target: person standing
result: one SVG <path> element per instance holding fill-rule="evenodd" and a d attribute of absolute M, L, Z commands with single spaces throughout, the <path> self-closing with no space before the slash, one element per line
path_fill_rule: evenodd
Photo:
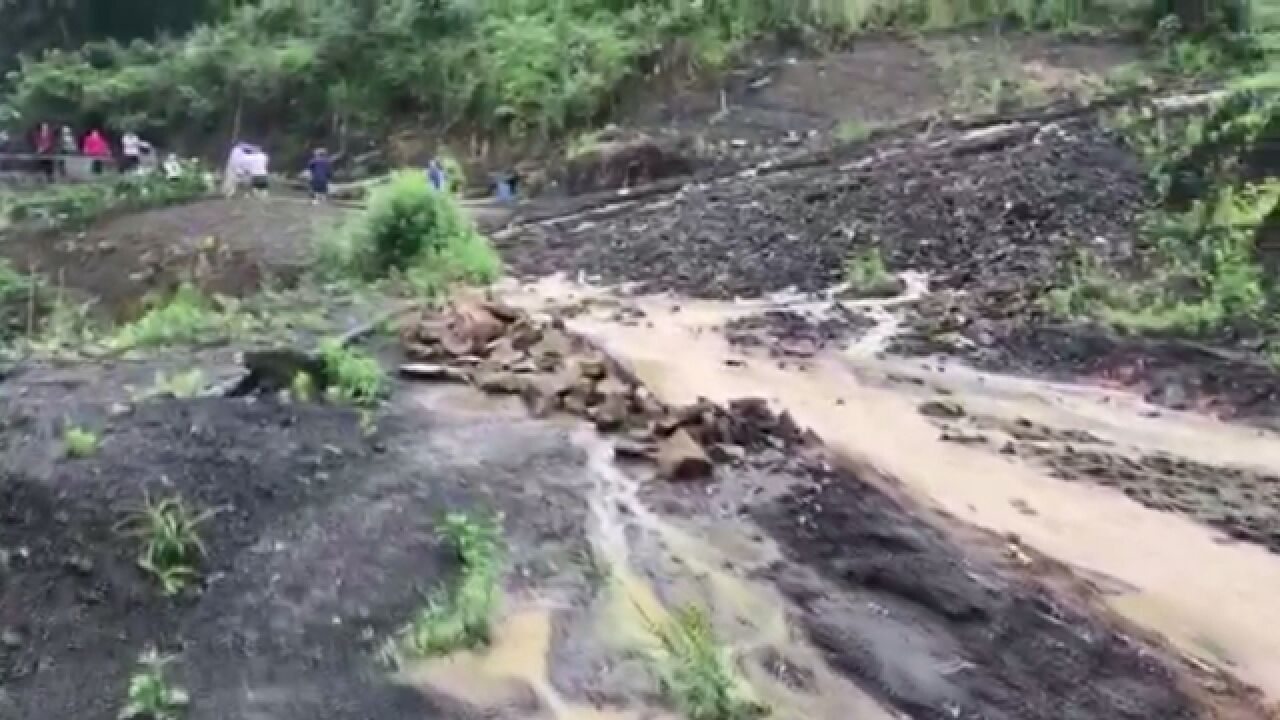
<path fill-rule="evenodd" d="M 123 173 L 133 172 L 139 167 L 142 142 L 139 136 L 132 129 L 128 129 L 121 138 L 122 160 L 120 170 Z"/>
<path fill-rule="evenodd" d="M 427 178 L 432 187 L 438 191 L 444 191 L 447 187 L 448 180 L 447 175 L 438 159 L 434 157 L 429 163 L 427 170 Z"/>
<path fill-rule="evenodd" d="M 104 161 L 111 157 L 111 149 L 105 138 L 99 130 L 95 128 L 86 135 L 83 144 L 83 154 L 92 159 L 92 171 L 94 175 L 101 175 L 104 170 Z"/>
<path fill-rule="evenodd" d="M 250 185 L 255 196 L 262 198 L 267 197 L 269 186 L 269 172 L 268 168 L 269 158 L 265 152 L 258 148 L 254 148 L 246 153 L 244 160 L 245 167 L 250 179 Z"/>
<path fill-rule="evenodd" d="M 312 203 L 316 204 L 327 201 L 329 192 L 329 187 L 332 175 L 332 164 L 326 148 L 316 148 L 307 168 L 311 193 Z"/>
<path fill-rule="evenodd" d="M 39 157 L 39 167 L 49 181 L 54 180 L 55 166 L 55 160 L 53 156 L 55 151 L 55 138 L 50 125 L 46 122 L 41 122 L 36 134 L 35 143 L 36 152 Z"/>

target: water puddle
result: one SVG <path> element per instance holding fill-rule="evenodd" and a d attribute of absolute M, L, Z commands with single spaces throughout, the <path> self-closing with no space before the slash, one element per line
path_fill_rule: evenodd
<path fill-rule="evenodd" d="M 508 293 L 511 301 L 533 309 L 600 300 L 566 321 L 572 329 L 593 339 L 626 365 L 665 402 L 686 403 L 703 396 L 719 403 L 745 396 L 764 397 L 822 436 L 834 450 L 868 463 L 898 480 L 923 503 L 998 534 L 1016 533 L 1024 544 L 1106 582 L 1112 608 L 1138 625 L 1164 636 L 1186 653 L 1210 666 L 1224 667 L 1276 699 L 1280 694 L 1280 559 L 1253 545 L 1227 543 L 1219 533 L 1178 515 L 1150 510 L 1111 489 L 1059 481 L 1037 464 L 940 439 L 938 429 L 918 413 L 921 386 L 905 388 L 886 379 L 894 373 L 916 374 L 927 387 L 944 387 L 959 401 L 1013 416 L 1091 430 L 1115 442 L 1169 450 L 1207 462 L 1240 462 L 1280 471 L 1280 446 L 1271 435 L 1178 413 L 1152 413 L 1133 397 L 914 361 L 876 359 L 875 354 L 897 329 L 891 307 L 911 297 L 861 303 L 880 321 L 848 354 L 826 354 L 783 368 L 766 358 L 741 358 L 717 330 L 726 320 L 770 307 L 793 308 L 818 301 L 777 298 L 751 303 L 722 303 L 655 297 L 613 299 L 603 291 L 550 280 Z M 695 540 L 648 515 L 633 497 L 624 493 L 625 521 L 646 528 L 713 578 L 720 565 L 703 538 Z M 711 580 L 726 608 L 746 598 L 739 610 L 756 622 L 751 632 L 774 641 L 787 632 L 759 588 L 735 586 L 739 579 Z M 622 301 L 645 312 L 642 323 L 619 323 L 612 314 Z M 922 280 L 908 286 L 922 294 Z"/>

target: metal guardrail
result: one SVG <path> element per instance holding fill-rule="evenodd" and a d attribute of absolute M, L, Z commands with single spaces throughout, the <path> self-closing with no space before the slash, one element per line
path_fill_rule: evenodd
<path fill-rule="evenodd" d="M 118 165 L 117 159 L 112 157 L 92 157 L 75 154 L 0 153 L 0 173 L 40 176 L 52 171 L 55 177 L 71 180 L 91 180 L 117 169 Z"/>

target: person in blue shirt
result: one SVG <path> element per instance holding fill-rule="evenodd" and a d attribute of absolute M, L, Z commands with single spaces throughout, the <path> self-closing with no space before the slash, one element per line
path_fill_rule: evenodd
<path fill-rule="evenodd" d="M 427 170 L 427 178 L 432 187 L 439 191 L 444 191 L 447 187 L 447 176 L 443 168 L 438 159 L 434 158 L 430 161 Z"/>
<path fill-rule="evenodd" d="M 311 196 L 313 204 L 327 201 L 332 173 L 332 164 L 326 148 L 316 148 L 306 170 L 309 172 Z"/>

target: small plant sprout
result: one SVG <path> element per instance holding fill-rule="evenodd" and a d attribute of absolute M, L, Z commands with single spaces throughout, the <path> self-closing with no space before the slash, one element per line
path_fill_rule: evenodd
<path fill-rule="evenodd" d="M 689 720 L 746 720 L 763 716 L 769 710 L 751 697 L 750 688 L 735 670 L 731 654 L 718 640 L 711 622 L 704 610 L 691 605 L 675 609 L 670 617 L 660 622 L 649 620 L 650 630 L 657 642 L 652 659 L 661 689 L 683 717 Z"/>
<path fill-rule="evenodd" d="M 857 296 L 886 297 L 898 294 L 901 290 L 899 281 L 888 271 L 879 249 L 873 247 L 849 258 L 844 269 L 845 280 L 851 292 Z"/>
<path fill-rule="evenodd" d="M 64 444 L 67 456 L 74 459 L 80 459 L 90 457 L 97 451 L 100 440 L 99 435 L 91 430 L 77 426 L 68 426 L 64 432 Z"/>
<path fill-rule="evenodd" d="M 154 649 L 150 649 L 140 658 L 138 670 L 130 677 L 126 704 L 118 716 L 119 720 L 178 720 L 189 702 L 189 697 L 185 690 L 170 684 L 165 674 L 165 668 L 172 660 L 172 656 L 160 656 Z"/>
<path fill-rule="evenodd" d="M 451 513 L 442 520 L 439 530 L 440 538 L 456 553 L 460 563 L 460 577 L 451 591 L 442 589 L 433 594 L 404 631 L 399 650 L 406 654 L 419 657 L 441 655 L 461 649 L 483 646 L 490 641 L 492 619 L 496 611 L 503 550 L 499 529 L 500 519 L 481 520 L 464 513 Z"/>
<path fill-rule="evenodd" d="M 156 577 L 165 595 L 170 596 L 180 593 L 196 576 L 196 563 L 205 550 L 198 531 L 199 526 L 215 514 L 212 510 L 194 515 L 178 496 L 154 502 L 145 494 L 142 507 L 127 518 L 120 526 L 126 535 L 139 538 L 145 543 L 138 559 L 139 566 Z"/>
<path fill-rule="evenodd" d="M 291 398 L 297 402 L 309 402 L 315 397 L 315 381 L 313 376 L 309 373 L 305 371 L 299 371 L 294 377 L 290 385 L 289 393 Z"/>

